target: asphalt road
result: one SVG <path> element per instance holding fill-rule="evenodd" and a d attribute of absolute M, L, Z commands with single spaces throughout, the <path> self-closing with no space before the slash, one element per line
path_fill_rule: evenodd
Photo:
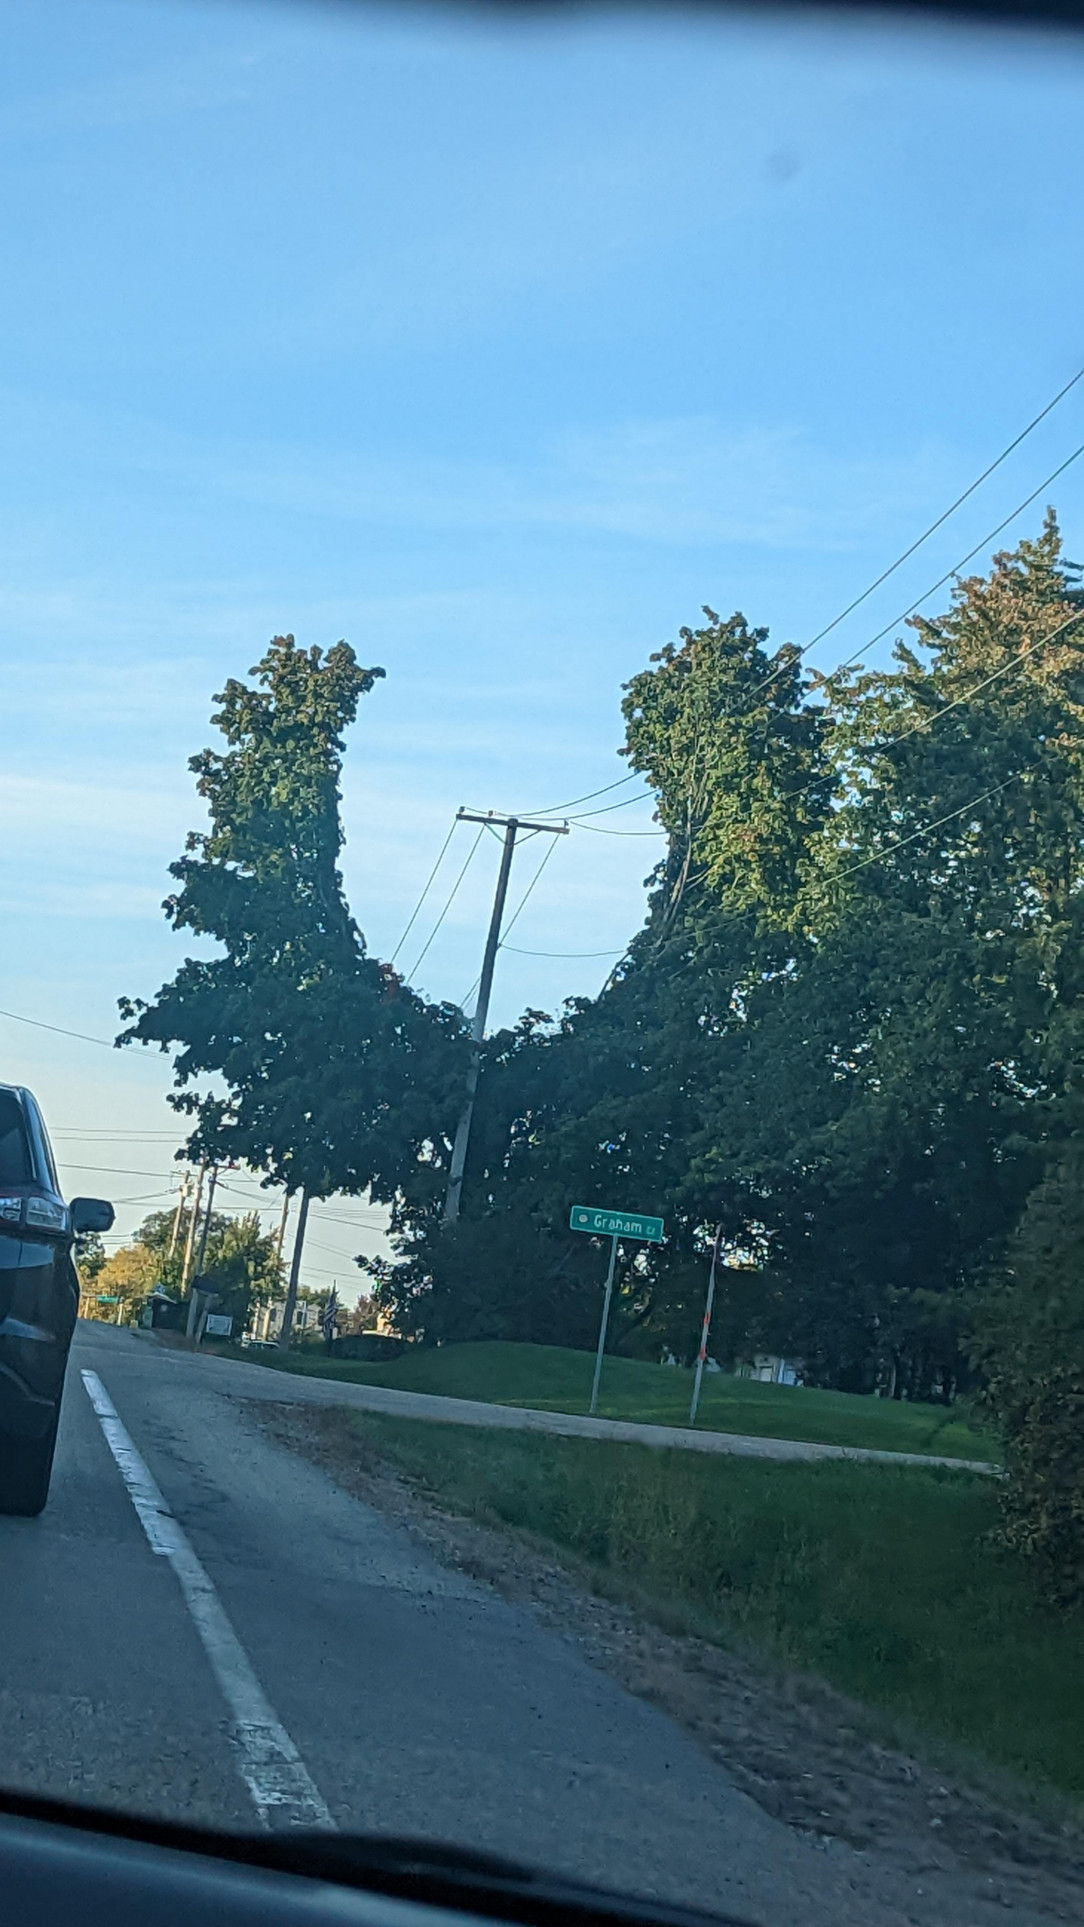
<path fill-rule="evenodd" d="M 261 1785 L 286 1788 L 272 1824 L 303 1818 L 304 1787 L 340 1829 L 390 1831 L 483 1846 L 620 1888 L 729 1910 L 776 1927 L 851 1927 L 933 1919 L 920 1876 L 895 1871 L 841 1845 L 819 1846 L 765 1815 L 662 1714 L 587 1665 L 572 1645 L 470 1580 L 435 1563 L 406 1532 L 340 1490 L 319 1470 L 267 1439 L 218 1362 L 164 1349 L 123 1330 L 81 1325 L 71 1357 L 52 1496 L 39 1521 L 0 1520 L 0 1784 L 249 1830 L 258 1824 Z"/>

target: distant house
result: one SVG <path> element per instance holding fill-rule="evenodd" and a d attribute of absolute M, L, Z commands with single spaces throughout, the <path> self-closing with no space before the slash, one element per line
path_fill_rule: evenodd
<path fill-rule="evenodd" d="M 295 1335 L 318 1334 L 321 1330 L 321 1324 L 327 1293 L 304 1287 L 299 1291 L 295 1308 L 292 1330 Z M 356 1310 L 341 1306 L 338 1327 L 340 1334 L 356 1334 L 363 1315 L 365 1323 L 360 1327 L 366 1335 L 374 1334 L 384 1337 L 392 1335 L 392 1328 L 383 1316 L 372 1311 L 368 1301 L 362 1298 Z M 275 1341 L 281 1331 L 285 1300 L 284 1295 L 271 1303 L 257 1307 L 253 1312 L 248 1337 L 258 1342 Z"/>
<path fill-rule="evenodd" d="M 735 1376 L 760 1382 L 794 1386 L 802 1384 L 802 1366 L 800 1361 L 788 1360 L 778 1355 L 756 1354 L 751 1361 L 739 1361 L 735 1367 Z"/>
<path fill-rule="evenodd" d="M 250 1328 L 250 1335 L 258 1341 L 265 1342 L 275 1340 L 281 1330 L 285 1304 L 283 1297 L 270 1304 L 261 1306 L 254 1311 Z M 318 1330 L 322 1305 L 299 1295 L 295 1308 L 292 1329 L 297 1334 Z"/>

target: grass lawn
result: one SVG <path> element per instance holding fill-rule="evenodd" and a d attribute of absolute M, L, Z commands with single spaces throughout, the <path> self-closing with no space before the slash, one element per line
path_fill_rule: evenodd
<path fill-rule="evenodd" d="M 724 1642 L 737 1633 L 790 1667 L 818 1673 L 851 1696 L 917 1730 L 960 1745 L 1023 1777 L 1084 1797 L 1084 1614 L 1061 1617 L 1038 1606 L 1024 1571 L 990 1543 L 999 1498 L 990 1481 L 937 1468 L 870 1466 L 836 1461 L 784 1464 L 393 1419 L 344 1409 L 336 1414 L 346 1451 L 389 1462 L 448 1509 L 529 1531 L 588 1560 L 633 1596 L 684 1614 L 690 1627 Z"/>
<path fill-rule="evenodd" d="M 993 1461 L 998 1457 L 996 1440 L 970 1424 L 962 1408 L 908 1403 L 805 1388 L 775 1386 L 712 1373 L 705 1376 L 697 1423 L 702 1429 Z M 230 1348 L 230 1355 L 258 1364 L 355 1382 L 545 1410 L 586 1412 L 589 1401 L 594 1355 L 569 1349 L 492 1341 L 413 1350 L 387 1363 L 334 1362 L 317 1349 L 298 1348 L 286 1354 Z M 656 1423 L 686 1425 L 693 1374 L 676 1368 L 610 1357 L 604 1361 L 599 1407 L 600 1416 Z"/>

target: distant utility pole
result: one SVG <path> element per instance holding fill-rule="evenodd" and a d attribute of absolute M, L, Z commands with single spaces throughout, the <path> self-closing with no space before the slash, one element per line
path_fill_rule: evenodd
<path fill-rule="evenodd" d="M 194 1286 L 194 1279 L 202 1275 L 212 1215 L 214 1194 L 218 1178 L 219 1167 L 216 1162 L 211 1168 L 207 1205 L 202 1227 L 198 1257 L 193 1278 L 193 1288 L 191 1292 L 186 1329 L 186 1335 L 191 1337 L 195 1329 L 197 1310 L 197 1296 Z"/>
<path fill-rule="evenodd" d="M 199 1165 L 194 1199 L 188 1227 L 180 1282 L 182 1296 L 186 1290 L 192 1261 L 197 1223 L 199 1214 L 203 1183 L 206 1169 L 206 1159 L 202 1159 Z"/>
<path fill-rule="evenodd" d="M 310 1201 L 308 1189 L 302 1189 L 295 1233 L 290 1273 L 280 1329 L 276 1341 L 279 1349 L 285 1351 L 289 1348 L 298 1291 L 302 1253 Z"/>
<path fill-rule="evenodd" d="M 216 1162 L 211 1169 L 207 1203 L 201 1234 L 198 1259 L 196 1265 L 196 1274 L 202 1274 L 212 1216 L 214 1196 L 219 1174 L 219 1167 Z"/>
<path fill-rule="evenodd" d="M 182 1180 L 172 1226 L 168 1255 L 168 1259 L 172 1259 L 176 1249 L 184 1208 L 187 1201 L 189 1182 L 189 1174 L 185 1173 Z"/>
<path fill-rule="evenodd" d="M 289 1189 L 284 1195 L 279 1224 L 276 1239 L 275 1251 L 276 1265 L 281 1267 L 285 1236 L 291 1199 Z"/>
<path fill-rule="evenodd" d="M 457 1221 L 478 1080 L 494 970 L 517 832 L 522 827 L 553 834 L 569 834 L 569 824 L 523 823 L 515 817 L 501 817 L 493 813 L 479 814 L 459 809 L 457 820 L 505 826 L 505 837 L 473 1021 L 464 1105 L 459 1118 L 454 1142 L 442 1223 L 447 1225 Z"/>

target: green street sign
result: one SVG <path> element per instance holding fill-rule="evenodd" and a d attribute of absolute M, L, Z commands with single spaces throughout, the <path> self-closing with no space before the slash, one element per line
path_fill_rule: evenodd
<path fill-rule="evenodd" d="M 648 1242 L 661 1242 L 664 1238 L 664 1222 L 662 1218 L 635 1213 L 626 1213 L 603 1208 L 578 1206 L 572 1206 L 569 1223 L 572 1230 L 595 1235 L 618 1237 Z"/>
<path fill-rule="evenodd" d="M 96 1301 L 99 1303 L 118 1303 L 119 1299 L 118 1295 L 102 1294 L 98 1294 Z"/>

